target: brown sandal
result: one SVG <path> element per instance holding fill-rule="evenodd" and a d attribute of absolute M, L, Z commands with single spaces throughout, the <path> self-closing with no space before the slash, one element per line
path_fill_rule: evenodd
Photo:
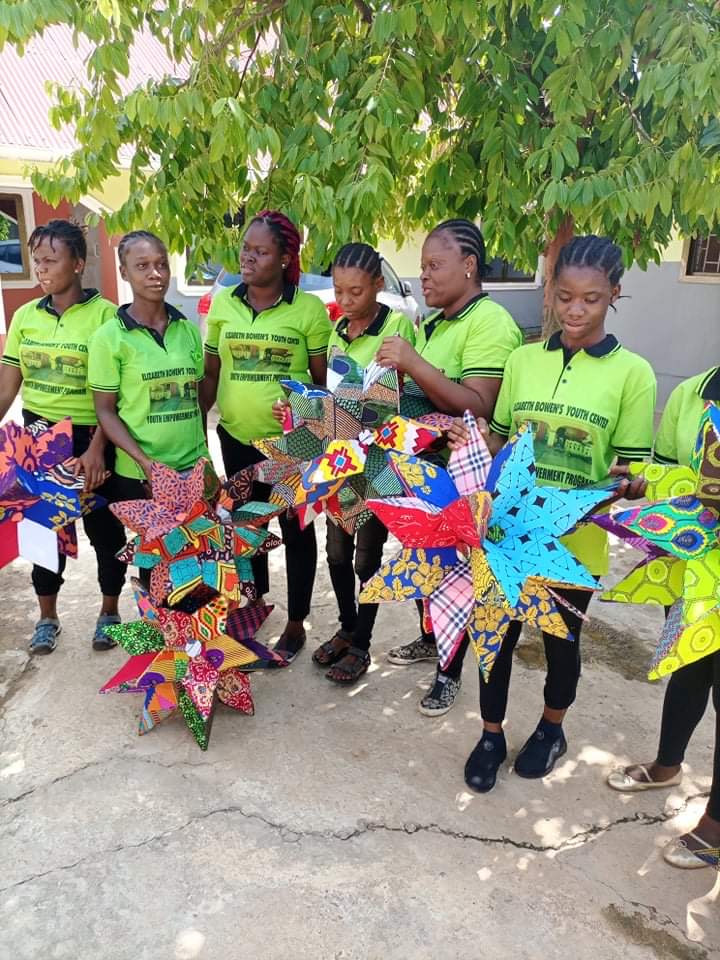
<path fill-rule="evenodd" d="M 314 652 L 311 659 L 317 665 L 323 667 L 330 667 L 344 657 L 347 653 L 351 645 L 351 637 L 343 631 L 339 630 L 327 641 L 321 644 Z"/>
<path fill-rule="evenodd" d="M 350 645 L 341 659 L 325 674 L 326 678 L 335 683 L 349 685 L 358 681 L 367 671 L 371 662 L 371 657 L 368 651 Z"/>

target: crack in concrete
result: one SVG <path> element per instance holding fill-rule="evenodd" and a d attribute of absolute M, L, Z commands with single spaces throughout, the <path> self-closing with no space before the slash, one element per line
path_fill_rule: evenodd
<path fill-rule="evenodd" d="M 300 829 L 268 818 L 257 812 L 236 804 L 215 808 L 188 818 L 184 823 L 133 843 L 119 844 L 81 858 L 76 861 L 28 877 L 0 889 L 3 893 L 57 872 L 64 872 L 108 855 L 146 846 L 182 832 L 195 824 L 217 816 L 238 814 L 245 819 L 254 820 L 279 833 L 282 842 L 298 843 L 305 839 L 346 842 L 374 832 L 380 832 L 411 835 L 418 833 L 434 833 L 453 839 L 484 844 L 505 846 L 540 853 L 557 853 L 576 848 L 618 826 L 630 824 L 652 825 L 672 819 L 694 800 L 707 794 L 698 794 L 686 797 L 680 808 L 653 816 L 640 812 L 603 824 L 597 824 L 576 833 L 557 844 L 541 844 L 500 836 L 485 836 L 451 829 L 435 823 L 419 824 L 408 822 L 401 825 L 388 824 L 381 821 L 359 821 L 357 827 L 338 830 Z"/>
<path fill-rule="evenodd" d="M 572 863 L 566 860 L 566 865 L 574 872 L 578 873 L 586 880 L 599 883 L 628 907 L 645 912 L 646 919 L 662 928 L 671 928 L 677 931 L 683 942 L 673 938 L 680 949 L 694 951 L 688 954 L 682 954 L 683 960 L 687 956 L 688 960 L 700 960 L 711 955 L 720 955 L 720 950 L 710 945 L 704 944 L 690 938 L 685 928 L 668 914 L 660 913 L 654 905 L 644 903 L 627 897 L 610 882 L 599 877 L 592 875 L 579 863 Z M 617 904 L 610 904 L 610 907 L 617 908 Z M 664 960 L 665 954 L 658 954 Z M 625 915 L 628 920 L 630 915 Z"/>

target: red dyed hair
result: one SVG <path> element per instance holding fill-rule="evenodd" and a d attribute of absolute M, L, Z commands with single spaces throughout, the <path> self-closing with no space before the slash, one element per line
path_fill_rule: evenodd
<path fill-rule="evenodd" d="M 273 232 L 282 254 L 286 255 L 289 259 L 285 274 L 286 280 L 297 287 L 300 279 L 300 260 L 299 256 L 301 244 L 301 236 L 296 226 L 289 218 L 279 211 L 271 210 L 262 210 L 254 217 L 251 223 L 263 223 Z"/>

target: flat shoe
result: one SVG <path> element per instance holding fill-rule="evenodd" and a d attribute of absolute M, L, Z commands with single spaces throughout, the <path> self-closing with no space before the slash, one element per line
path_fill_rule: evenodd
<path fill-rule="evenodd" d="M 617 791 L 630 793 L 672 787 L 680 784 L 683 777 L 682 769 L 670 779 L 663 781 L 653 781 L 645 765 L 635 763 L 632 767 L 620 768 L 611 772 L 607 778 L 607 785 Z M 635 780 L 627 771 L 633 767 L 639 769 L 647 780 L 641 781 Z"/>
<path fill-rule="evenodd" d="M 674 866 L 683 869 L 698 869 L 710 866 L 718 867 L 720 863 L 720 851 L 717 847 L 713 848 L 695 833 L 689 832 L 686 836 L 691 838 L 700 845 L 700 849 L 693 851 L 688 848 L 686 842 L 682 837 L 673 840 L 664 848 L 663 857 L 665 861 Z"/>

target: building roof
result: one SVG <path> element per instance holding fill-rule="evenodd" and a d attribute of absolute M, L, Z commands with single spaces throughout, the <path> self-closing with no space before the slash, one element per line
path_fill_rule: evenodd
<path fill-rule="evenodd" d="M 22 56 L 8 43 L 0 51 L 0 154 L 26 159 L 55 159 L 74 150 L 78 146 L 71 126 L 57 130 L 49 123 L 48 112 L 53 103 L 44 86 L 49 81 L 79 87 L 87 84 L 86 62 L 95 47 L 86 37 L 80 36 L 75 47 L 72 28 L 64 25 L 57 25 L 48 28 L 28 43 Z M 187 76 L 187 67 L 174 64 L 160 42 L 148 32 L 136 34 L 129 60 L 130 72 L 128 78 L 118 77 L 120 88 L 125 95 L 149 79 L 165 76 Z"/>

